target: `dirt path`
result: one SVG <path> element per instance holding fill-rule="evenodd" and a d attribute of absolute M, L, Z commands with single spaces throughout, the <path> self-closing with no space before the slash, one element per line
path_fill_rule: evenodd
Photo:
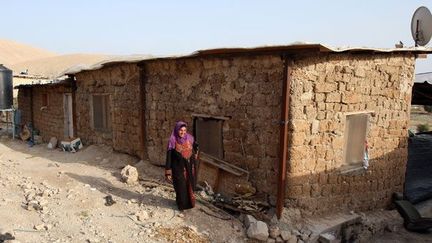
<path fill-rule="evenodd" d="M 161 186 L 148 180 L 163 183 L 163 169 L 144 162 L 137 163 L 139 159 L 114 152 L 108 147 L 94 145 L 87 147 L 75 154 L 47 149 L 45 144 L 31 147 L 20 141 L 0 138 L 0 233 L 5 231 L 13 233 L 19 242 L 253 242 L 246 238 L 242 224 L 237 219 L 225 220 L 229 215 L 214 211 L 200 203 L 192 210 L 181 213 L 176 209 L 172 187 Z M 394 232 L 388 232 L 383 235 L 377 235 L 369 242 L 432 242 L 431 236 L 407 232 L 400 227 Z M 136 185 L 127 185 L 119 180 L 120 170 L 127 164 L 132 164 L 138 167 L 142 181 Z M 107 195 L 111 195 L 116 203 L 111 206 L 105 206 Z"/>
<path fill-rule="evenodd" d="M 162 187 L 136 185 L 130 186 L 120 181 L 118 175 L 121 168 L 128 163 L 137 163 L 136 159 L 125 155 L 114 153 L 104 146 L 90 146 L 75 154 L 47 149 L 45 145 L 38 145 L 30 148 L 24 142 L 2 138 L 0 142 L 0 228 L 13 231 L 16 239 L 22 242 L 210 242 L 240 242 L 245 241 L 244 231 L 239 220 L 222 220 L 201 212 L 210 210 L 199 203 L 195 209 L 181 213 L 176 209 L 173 191 Z M 162 180 L 162 169 L 148 164 L 140 164 L 146 171 L 140 176 L 148 179 Z M 111 195 L 116 203 L 111 206 L 105 206 L 106 195 Z"/>

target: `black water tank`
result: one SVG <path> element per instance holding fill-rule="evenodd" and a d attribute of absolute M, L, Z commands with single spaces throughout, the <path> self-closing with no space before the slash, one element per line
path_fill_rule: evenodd
<path fill-rule="evenodd" d="M 3 66 L 3 64 L 0 64 L 0 109 L 7 109 L 12 108 L 13 104 L 13 85 L 12 80 L 13 76 L 12 74 L 12 70 L 9 69 Z"/>

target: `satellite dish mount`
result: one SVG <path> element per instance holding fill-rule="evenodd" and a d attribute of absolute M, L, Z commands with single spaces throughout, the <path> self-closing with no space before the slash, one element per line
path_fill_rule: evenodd
<path fill-rule="evenodd" d="M 421 46 L 425 46 L 430 40 L 432 36 L 432 15 L 428 8 L 427 8 L 423 6 L 418 8 L 417 8 L 413 15 L 411 23 L 411 30 L 412 36 L 415 42 L 415 47 Z"/>

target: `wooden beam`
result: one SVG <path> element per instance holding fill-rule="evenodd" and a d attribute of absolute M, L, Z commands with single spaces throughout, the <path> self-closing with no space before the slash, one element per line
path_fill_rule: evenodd
<path fill-rule="evenodd" d="M 193 113 L 191 116 L 195 118 L 195 117 L 198 118 L 211 118 L 221 120 L 228 120 L 232 119 L 230 117 L 222 116 L 216 116 L 204 114 L 201 114 Z"/>
<path fill-rule="evenodd" d="M 203 152 L 200 152 L 200 161 L 202 161 L 210 164 L 225 171 L 240 177 L 242 174 L 249 175 L 248 171 L 234 165 L 233 165 L 226 161 L 222 160 L 210 155 Z"/>
<path fill-rule="evenodd" d="M 286 181 L 286 168 L 288 148 L 288 130 L 290 97 L 291 77 L 288 62 L 289 61 L 287 57 L 284 57 L 284 71 L 282 96 L 281 116 L 280 127 L 280 152 L 279 159 L 280 157 L 278 180 L 276 212 L 278 219 L 280 219 L 283 211 L 285 199 Z"/>

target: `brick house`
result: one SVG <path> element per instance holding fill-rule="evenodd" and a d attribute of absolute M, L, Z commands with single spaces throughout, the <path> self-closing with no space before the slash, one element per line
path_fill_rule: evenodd
<path fill-rule="evenodd" d="M 15 89 L 18 89 L 18 107 L 21 111 L 21 116 L 22 124 L 32 123 L 35 128 L 39 130 L 44 141 L 48 141 L 52 136 L 62 140 L 68 139 L 74 136 L 73 108 L 74 106 L 73 101 L 74 81 L 67 79 L 59 82 L 40 84 L 24 84 L 16 86 Z"/>
<path fill-rule="evenodd" d="M 167 140 L 175 121 L 185 120 L 200 144 L 202 151 L 211 155 L 219 164 L 207 164 L 202 170 L 206 180 L 212 180 L 222 192 L 233 192 L 236 183 L 247 180 L 261 193 L 268 195 L 270 202 L 277 203 L 278 211 L 283 206 L 297 207 L 308 213 L 323 213 L 333 210 L 365 210 L 384 207 L 389 204 L 392 192 L 403 191 L 407 152 L 407 133 L 416 54 L 430 54 L 430 49 L 373 49 L 361 48 L 335 49 L 317 44 L 294 44 L 296 45 L 250 48 L 236 48 L 205 50 L 185 56 L 102 63 L 97 66 L 67 73 L 75 79 L 76 133 L 86 143 L 103 143 L 112 146 L 115 150 L 135 155 L 163 165 Z M 365 169 L 364 159 L 366 143 L 368 148 L 369 166 Z M 212 176 L 205 173 L 214 169 Z"/>

